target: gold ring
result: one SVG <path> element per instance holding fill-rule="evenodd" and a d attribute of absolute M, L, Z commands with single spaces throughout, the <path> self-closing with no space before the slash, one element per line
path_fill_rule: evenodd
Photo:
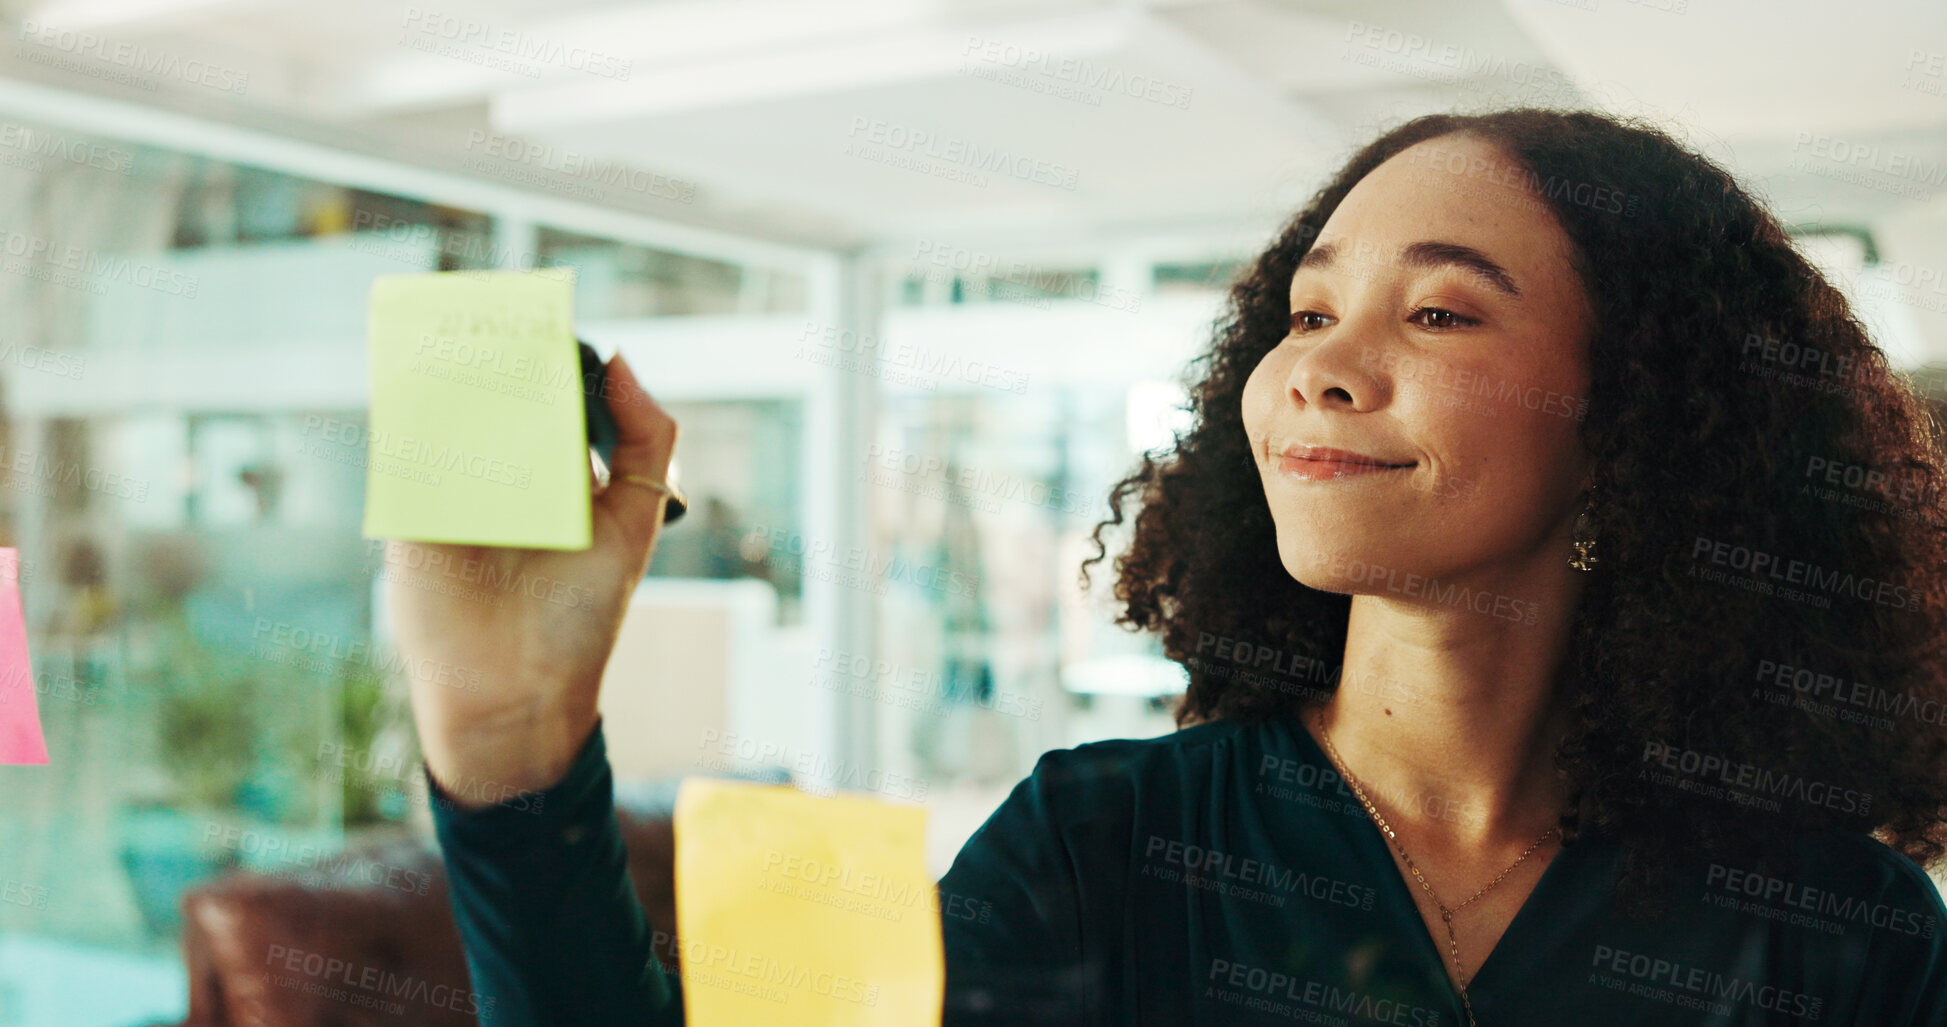
<path fill-rule="evenodd" d="M 625 474 L 618 476 L 621 481 L 641 485 L 655 490 L 663 494 L 669 501 L 665 509 L 664 524 L 672 523 L 680 518 L 686 511 L 688 506 L 686 497 L 680 488 L 671 484 L 641 475 Z"/>

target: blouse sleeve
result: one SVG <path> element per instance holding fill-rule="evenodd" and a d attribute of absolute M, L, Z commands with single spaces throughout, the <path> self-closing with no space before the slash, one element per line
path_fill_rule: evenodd
<path fill-rule="evenodd" d="M 652 957 L 651 930 L 627 875 L 625 852 L 613 809 L 612 782 L 599 723 L 569 773 L 556 786 L 483 809 L 461 810 L 427 774 L 435 828 L 448 871 L 452 904 L 485 1022 L 501 1027 L 554 1024 L 678 1027 L 684 1022 L 680 978 Z M 1101 803 L 1089 790 L 1071 749 L 1048 752 L 965 844 L 938 886 L 947 982 L 942 1027 L 1076 1027 L 1107 1023 L 1106 973 L 1100 957 L 1085 945 L 1076 841 L 1077 812 Z"/>
<path fill-rule="evenodd" d="M 1081 1025 L 1106 1023 L 1107 1001 L 1100 957 L 1086 945 L 1076 853 L 1062 829 L 1072 811 L 1090 798 L 1075 793 L 1071 749 L 1048 752 L 965 844 L 938 885 L 946 967 L 943 1027 L 975 1027 L 979 1025 Z"/>
<path fill-rule="evenodd" d="M 1859 888 L 1860 894 L 1873 896 L 1870 907 L 1861 901 L 1860 931 L 1847 924 L 1847 936 L 1861 939 L 1839 976 L 1859 997 L 1847 1022 L 1878 1027 L 1947 1027 L 1947 908 L 1939 885 L 1917 864 L 1874 840 L 1866 842 L 1876 864 L 1870 872 L 1879 879 L 1875 888 Z M 1839 835 L 1857 846 L 1860 836 Z"/>
<path fill-rule="evenodd" d="M 451 902 L 483 1021 L 499 1027 L 558 1025 L 677 1027 L 684 1022 L 679 976 L 653 957 L 651 929 L 628 874 L 624 842 L 614 813 L 612 779 L 599 721 L 565 778 L 545 791 L 525 793 L 481 809 L 461 809 L 425 770 L 435 830 L 449 879 Z"/>
<path fill-rule="evenodd" d="M 1924 917 L 1928 932 L 1926 943 L 1921 948 L 1921 958 L 1912 979 L 1912 1000 L 1899 1022 L 1914 1027 L 1947 1027 L 1947 933 L 1947 906 L 1943 906 L 1936 885 L 1929 911 Z M 1885 975 L 1895 990 L 1902 990 L 1901 975 L 1896 972 Z"/>

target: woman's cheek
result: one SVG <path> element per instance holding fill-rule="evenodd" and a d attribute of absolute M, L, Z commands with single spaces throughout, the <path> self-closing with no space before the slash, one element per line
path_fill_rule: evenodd
<path fill-rule="evenodd" d="M 1276 396 L 1275 390 L 1269 386 L 1277 379 L 1272 365 L 1274 356 L 1268 356 L 1256 367 L 1248 378 L 1242 394 L 1242 418 L 1247 434 L 1255 449 L 1261 447 L 1266 423 L 1274 407 Z"/>

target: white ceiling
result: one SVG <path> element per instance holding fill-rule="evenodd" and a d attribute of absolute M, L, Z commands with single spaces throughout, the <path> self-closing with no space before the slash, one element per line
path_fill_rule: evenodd
<path fill-rule="evenodd" d="M 1315 189 L 1322 174 L 1383 125 L 1426 111 L 1524 101 L 1588 102 L 1665 123 L 1757 185 L 1788 218 L 1865 223 L 1898 211 L 1947 210 L 1932 182 L 1836 178 L 1846 167 L 1813 154 L 1807 141 L 1824 135 L 1934 170 L 1947 164 L 1947 3 L 1933 0 L 1469 0 L 1465 2 L 1275 0 L 662 0 L 621 4 L 526 0 L 332 0 L 16 0 L 0 3 L 17 45 L 0 51 L 0 75 L 109 93 L 509 182 L 534 168 L 483 151 L 484 133 L 552 146 L 550 161 L 612 161 L 695 184 L 690 203 L 610 187 L 606 201 L 625 209 L 792 241 L 894 247 L 932 236 L 965 242 L 1163 230 L 1256 236 Z M 96 71 L 108 64 L 37 40 L 22 24 L 74 30 L 148 54 L 201 59 L 250 74 L 240 96 L 162 76 L 152 92 L 27 58 L 57 55 Z M 1057 184 L 1027 181 L 990 169 L 976 182 L 942 177 L 964 154 L 999 151 Z M 931 171 L 887 165 L 883 142 L 923 134 L 935 142 Z M 1153 82 L 1149 99 L 1119 88 Z M 445 39 L 471 24 L 473 42 Z"/>

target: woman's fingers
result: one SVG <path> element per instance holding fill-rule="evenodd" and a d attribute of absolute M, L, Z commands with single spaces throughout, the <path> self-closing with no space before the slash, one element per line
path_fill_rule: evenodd
<path fill-rule="evenodd" d="M 608 393 L 605 398 L 618 423 L 620 437 L 610 469 L 610 483 L 597 499 L 618 521 L 632 541 L 645 542 L 662 520 L 666 497 L 658 490 L 622 481 L 624 475 L 638 475 L 655 481 L 665 481 L 678 435 L 678 424 L 643 388 L 619 353 L 608 363 Z"/>

